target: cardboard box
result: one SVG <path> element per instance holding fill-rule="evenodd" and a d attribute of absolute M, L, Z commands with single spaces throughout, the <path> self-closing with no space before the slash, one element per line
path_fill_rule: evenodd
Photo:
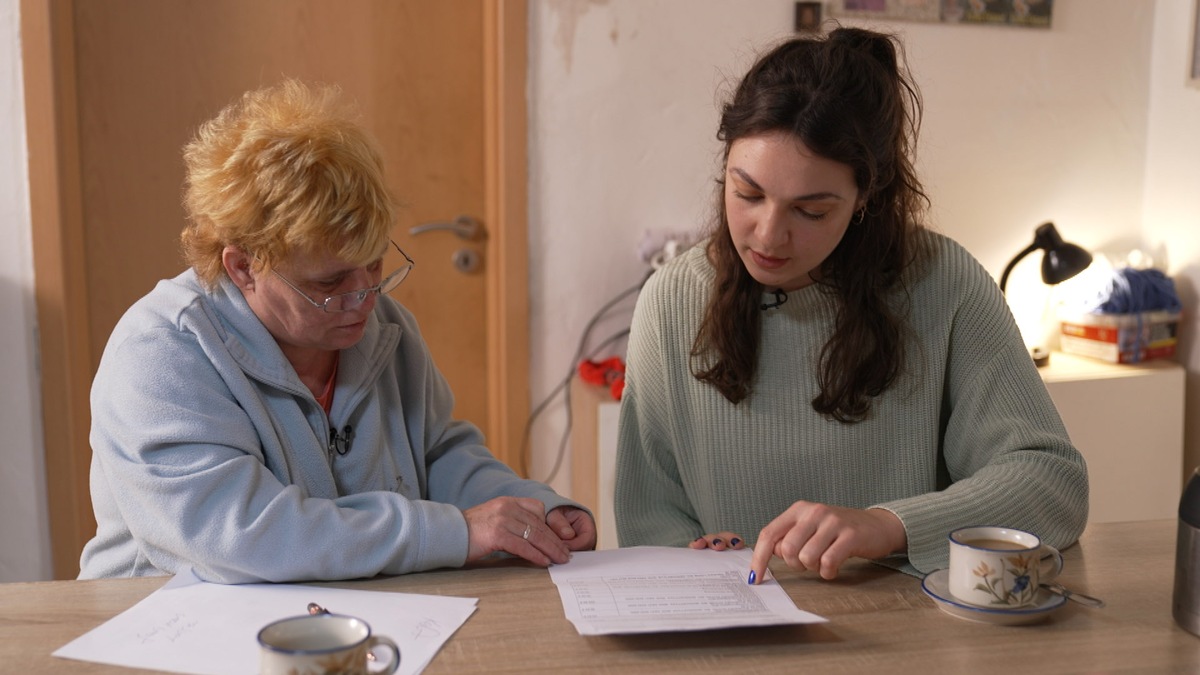
<path fill-rule="evenodd" d="M 1131 363 L 1160 358 L 1173 358 L 1176 350 L 1178 325 L 1180 312 L 1153 311 L 1133 314 L 1098 314 L 1092 313 L 1060 314 L 1061 328 L 1061 340 L 1060 347 L 1063 352 L 1086 356 L 1114 363 Z"/>

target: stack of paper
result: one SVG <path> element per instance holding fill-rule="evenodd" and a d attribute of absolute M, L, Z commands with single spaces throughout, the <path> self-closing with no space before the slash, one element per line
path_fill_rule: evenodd
<path fill-rule="evenodd" d="M 636 547 L 622 549 L 574 553 L 569 563 L 551 568 L 550 575 L 558 588 L 566 616 L 581 635 L 699 630 L 743 626 L 816 623 L 825 622 L 824 618 L 798 609 L 774 579 L 752 586 L 746 581 L 752 553 L 749 549 L 734 551 L 693 550 L 688 548 Z"/>

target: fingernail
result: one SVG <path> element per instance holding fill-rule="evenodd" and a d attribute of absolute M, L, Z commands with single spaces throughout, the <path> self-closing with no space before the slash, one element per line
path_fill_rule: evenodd
<path fill-rule="evenodd" d="M 712 543 L 714 546 L 722 543 L 722 539 L 718 538 L 714 539 L 713 539 Z"/>
<path fill-rule="evenodd" d="M 748 578 L 748 585 L 754 585 L 756 580 L 756 573 L 754 570 L 750 570 Z"/>
<path fill-rule="evenodd" d="M 701 536 L 693 540 L 695 542 L 700 541 L 704 538 Z"/>
<path fill-rule="evenodd" d="M 735 546 L 739 544 L 741 540 L 739 539 L 741 538 L 733 538 L 729 541 L 731 546 Z"/>

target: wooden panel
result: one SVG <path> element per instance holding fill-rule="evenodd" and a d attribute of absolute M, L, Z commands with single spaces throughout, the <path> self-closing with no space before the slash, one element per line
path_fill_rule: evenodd
<path fill-rule="evenodd" d="M 526 78 L 527 10 L 525 1 L 500 0 L 485 3 L 485 147 L 487 222 L 504 224 L 491 233 L 494 243 L 488 248 L 491 261 L 487 268 L 487 302 L 489 413 L 488 424 L 493 452 L 512 467 L 528 476 L 526 452 L 522 445 L 527 419 L 530 413 L 529 367 L 527 229 L 527 141 Z"/>
<path fill-rule="evenodd" d="M 73 3 L 69 0 L 22 0 L 21 11 L 33 251 L 36 285 L 45 463 L 53 572 L 56 578 L 72 578 L 78 574 L 78 561 L 83 542 L 95 531 L 88 481 L 90 454 L 88 442 L 91 366 L 90 343 L 83 327 L 88 324 L 86 270 L 80 190 L 72 21 Z"/>
<path fill-rule="evenodd" d="M 459 415 L 487 428 L 484 275 L 461 275 L 449 264 L 455 249 L 470 245 L 445 232 L 408 239 L 406 230 L 421 222 L 451 219 L 460 213 L 480 216 L 484 210 L 482 92 L 483 48 L 480 39 L 462 39 L 482 32 L 482 4 L 468 0 L 447 3 L 315 0 L 208 0 L 201 2 L 150 0 L 82 0 L 76 12 L 86 250 L 103 264 L 89 266 L 91 352 L 96 363 L 112 328 L 128 306 L 147 292 L 158 279 L 174 276 L 182 269 L 177 240 L 184 216 L 179 200 L 183 171 L 179 150 L 199 124 L 240 93 L 291 76 L 337 84 L 360 105 L 365 123 L 381 142 L 390 184 L 402 204 L 395 237 L 417 262 L 416 270 L 396 294 L 418 317 L 435 358 L 457 391 Z"/>

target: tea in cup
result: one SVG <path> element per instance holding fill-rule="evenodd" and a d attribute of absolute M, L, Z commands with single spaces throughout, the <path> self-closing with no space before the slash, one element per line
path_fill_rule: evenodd
<path fill-rule="evenodd" d="M 1033 604 L 1037 597 L 1041 583 L 1054 579 L 1063 569 L 1063 557 L 1057 549 L 1041 542 L 1040 538 L 1031 533 L 1006 527 L 982 526 L 962 528 L 949 534 L 949 591 L 958 600 L 976 606 L 992 608 L 1018 608 Z"/>
<path fill-rule="evenodd" d="M 381 636 L 373 636 L 369 625 L 360 619 L 349 616 L 325 613 L 287 618 L 269 624 L 259 631 L 258 640 L 260 647 L 260 675 L 299 675 L 333 673 L 349 675 L 367 675 L 371 673 L 394 673 L 400 665 L 400 651 L 394 640 Z M 381 646 L 391 655 L 384 667 L 373 670 L 368 669 L 369 654 L 374 659 L 374 650 Z"/>

